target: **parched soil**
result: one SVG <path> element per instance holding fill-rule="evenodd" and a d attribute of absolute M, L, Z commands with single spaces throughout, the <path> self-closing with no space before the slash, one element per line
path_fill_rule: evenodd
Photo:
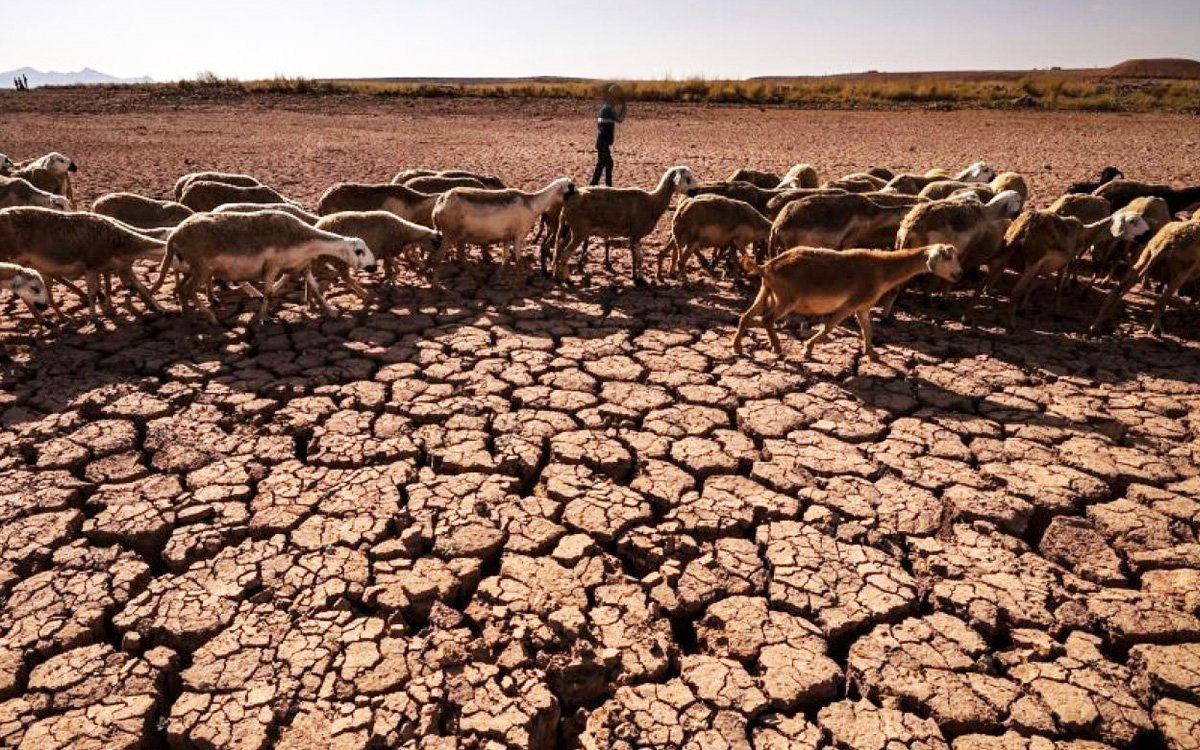
<path fill-rule="evenodd" d="M 615 273 L 603 270 L 598 249 L 575 289 L 493 272 L 476 262 L 435 291 L 413 274 L 371 307 L 335 290 L 342 318 L 322 322 L 293 297 L 270 325 L 252 327 L 253 304 L 223 292 L 221 328 L 123 309 L 119 318 L 38 333 L 10 298 L 0 314 L 0 748 L 117 750 L 694 748 L 1011 750 L 1200 747 L 1200 315 L 1172 310 L 1164 339 L 1145 337 L 1146 298 L 1133 298 L 1114 337 L 1083 338 L 1103 291 L 1071 289 L 1058 315 L 1040 298 L 1009 334 L 986 303 L 979 329 L 957 324 L 962 297 L 911 295 L 894 321 L 876 326 L 881 362 L 860 361 L 856 333 L 844 328 L 802 364 L 792 324 L 782 362 L 756 331 L 747 356 L 734 356 L 729 337 L 754 288 L 736 279 L 638 290 L 629 285 L 628 250 L 614 246 Z M 76 192 L 87 202 L 112 189 L 165 195 L 178 174 L 204 167 L 249 172 L 309 204 L 337 179 L 384 180 L 403 167 L 455 166 L 489 170 L 528 187 L 590 168 L 591 110 L 564 102 L 264 100 L 228 104 L 52 100 L 41 113 L 0 108 L 0 151 L 19 157 L 60 149 L 80 163 Z M 1077 116 L 981 113 L 826 113 L 738 108 L 637 107 L 617 143 L 618 180 L 647 185 L 669 164 L 688 163 L 706 180 L 747 164 L 778 168 L 809 160 L 831 175 L 879 164 L 904 169 L 985 159 L 1031 175 L 1039 202 L 1110 162 L 1145 180 L 1200 182 L 1195 119 L 1164 116 Z"/>

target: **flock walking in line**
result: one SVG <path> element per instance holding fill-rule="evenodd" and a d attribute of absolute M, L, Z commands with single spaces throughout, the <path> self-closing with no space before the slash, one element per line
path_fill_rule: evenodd
<path fill-rule="evenodd" d="M 1054 276 L 1053 302 L 1056 308 L 1068 282 L 1110 287 L 1090 332 L 1097 333 L 1135 284 L 1158 290 L 1149 330 L 1161 333 L 1163 311 L 1200 276 L 1200 188 L 1134 182 L 1110 166 L 1095 180 L 1078 183 L 1044 210 L 1029 209 L 1030 187 L 1026 177 L 979 162 L 956 172 L 937 169 L 921 174 L 897 174 L 880 167 L 822 182 L 815 167 L 800 163 L 784 174 L 741 168 L 719 182 L 700 183 L 687 166 L 670 167 L 653 189 L 581 187 L 565 176 L 534 192 L 510 188 L 499 177 L 462 170 L 406 170 L 388 184 L 341 183 L 328 188 L 312 211 L 249 175 L 201 171 L 180 177 L 170 198 L 158 199 L 126 192 L 104 195 L 86 212 L 76 211 L 72 181 L 77 164 L 64 154 L 53 153 L 21 163 L 0 154 L 0 281 L 40 322 L 47 325 L 47 310 L 69 320 L 52 289 L 56 284 L 85 301 L 91 315 L 114 314 L 114 277 L 150 311 L 164 312 L 157 294 L 170 276 L 181 312 L 198 311 L 216 323 L 211 307 L 220 281 L 261 302 L 255 321 L 264 320 L 287 283 L 302 283 L 307 301 L 325 314 L 336 314 L 323 293 L 329 283 L 341 283 L 366 303 L 373 296 L 361 280 L 382 270 L 381 285 L 394 285 L 402 263 L 437 285 L 447 269 L 470 262 L 469 247 L 480 247 L 482 262 L 491 263 L 491 247 L 502 247 L 502 273 L 524 274 L 526 245 L 532 233 L 542 273 L 566 284 L 586 263 L 589 239 L 604 240 L 607 265 L 612 239 L 629 243 L 633 284 L 645 286 L 643 244 L 675 202 L 668 241 L 656 258 L 656 280 L 671 276 L 686 281 L 694 257 L 711 271 L 723 268 L 761 278 L 761 287 L 733 337 L 737 352 L 749 327 L 761 323 L 775 352 L 784 353 L 774 325 L 791 313 L 821 318 L 819 329 L 802 347 L 805 356 L 847 317 L 857 319 L 865 354 L 872 357 L 872 309 L 887 320 L 899 295 L 922 274 L 937 277 L 926 290 L 936 295 L 976 278 L 964 319 L 975 317 L 982 297 L 995 293 L 1010 270 L 1018 274 L 1003 316 L 1010 327 L 1038 284 Z M 153 260 L 157 276 L 143 283 L 135 263 Z M 196 305 L 202 293 L 210 305 Z"/>

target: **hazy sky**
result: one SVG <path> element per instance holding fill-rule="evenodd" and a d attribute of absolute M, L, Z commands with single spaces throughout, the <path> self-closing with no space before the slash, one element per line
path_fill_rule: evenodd
<path fill-rule="evenodd" d="M 722 77 L 849 72 L 877 69 L 894 71 L 1107 66 L 1131 57 L 1200 57 L 1200 3 L 1195 0 L 385 0 L 204 1 L 133 0 L 39 0 L 19 3 L 19 34 L 9 35 L 0 47 L 0 71 L 25 66 L 62 71 L 90 67 L 119 76 L 148 75 L 160 80 L 194 76 L 203 70 L 245 79 L 281 75 L 326 77 L 559 75 L 604 78 L 657 78 L 665 75 Z M 0 0 L 0 8 L 15 8 L 16 0 Z"/>

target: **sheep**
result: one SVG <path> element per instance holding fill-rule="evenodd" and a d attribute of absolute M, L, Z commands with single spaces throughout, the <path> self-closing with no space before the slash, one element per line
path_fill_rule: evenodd
<path fill-rule="evenodd" d="M 12 173 L 14 177 L 25 179 L 39 189 L 64 197 L 73 204 L 74 198 L 70 175 L 78 170 L 74 161 L 59 152 L 52 152 L 38 158 L 24 163 Z"/>
<path fill-rule="evenodd" d="M 440 194 L 455 188 L 462 187 L 481 189 L 488 189 L 486 185 L 481 181 L 472 177 L 449 177 L 442 175 L 433 175 L 414 178 L 405 183 L 405 186 L 418 192 L 433 194 Z"/>
<path fill-rule="evenodd" d="M 18 299 L 20 299 L 34 317 L 40 322 L 44 322 L 43 311 L 48 308 L 49 298 L 48 288 L 41 274 L 37 270 L 16 264 L 0 262 L 0 279 Z"/>
<path fill-rule="evenodd" d="M 926 199 L 916 196 L 887 192 L 868 192 L 857 194 L 883 206 L 907 206 L 912 207 L 923 203 L 928 202 Z"/>
<path fill-rule="evenodd" d="M 8 178 L 0 177 L 0 209 L 19 206 L 30 206 L 65 211 L 70 210 L 71 206 L 68 200 L 64 197 L 39 189 L 23 178 Z"/>
<path fill-rule="evenodd" d="M 1111 206 L 1106 199 L 1088 194 L 1063 194 L 1047 209 L 1052 213 L 1064 217 L 1073 217 L 1087 225 L 1104 219 L 1112 213 Z"/>
<path fill-rule="evenodd" d="M 987 279 L 976 291 L 963 317 L 967 321 L 980 296 L 996 284 L 1014 257 L 1020 257 L 1024 271 L 1010 295 L 1007 313 L 1007 325 L 1015 328 L 1016 314 L 1034 284 L 1042 274 L 1059 272 L 1055 303 L 1057 307 L 1070 263 L 1089 247 L 1097 254 L 1103 254 L 1106 247 L 1117 241 L 1134 239 L 1149 230 L 1146 220 L 1134 212 L 1118 212 L 1098 222 L 1086 225 L 1074 218 L 1065 218 L 1048 211 L 1030 211 L 1021 215 L 1011 226 L 1005 236 L 1004 247 L 992 268 Z"/>
<path fill-rule="evenodd" d="M 709 247 L 724 250 L 743 248 L 765 241 L 768 237 L 772 226 L 769 220 L 748 203 L 716 195 L 702 195 L 683 201 L 671 220 L 671 241 L 660 255 L 656 274 L 661 278 L 661 264 L 669 249 L 673 248 L 671 272 L 686 282 L 688 264 L 692 255 L 702 248 Z"/>
<path fill-rule="evenodd" d="M 820 187 L 820 182 L 819 175 L 816 168 L 809 164 L 801 163 L 791 167 L 780 182 L 776 187 L 783 187 L 784 183 L 796 188 L 806 188 L 810 189 Z"/>
<path fill-rule="evenodd" d="M 1200 186 L 1179 189 L 1167 185 L 1142 183 L 1130 180 L 1118 179 L 1107 183 L 1096 189 L 1093 194 L 1108 200 L 1114 210 L 1120 210 L 1137 197 L 1161 197 L 1167 202 L 1169 210 L 1173 214 L 1183 211 L 1200 200 Z"/>
<path fill-rule="evenodd" d="M 825 316 L 819 332 L 804 342 L 803 359 L 811 356 L 814 346 L 827 338 L 832 330 L 852 314 L 856 317 L 862 336 L 864 354 L 873 361 L 879 358 L 872 345 L 871 309 L 884 294 L 920 275 L 931 272 L 948 281 L 957 282 L 962 274 L 957 252 L 951 245 L 938 245 L 894 251 L 859 249 L 843 251 L 809 248 L 798 248 L 785 252 L 759 267 L 749 255 L 742 258 L 748 273 L 762 275 L 761 287 L 753 303 L 741 317 L 732 344 L 737 355 L 742 353 L 741 341 L 752 319 L 759 315 L 775 353 L 782 358 L 783 350 L 774 328 L 775 323 L 791 312 L 804 315 Z"/>
<path fill-rule="evenodd" d="M 762 213 L 769 218 L 774 219 L 785 206 L 793 202 L 816 195 L 846 195 L 849 191 L 827 188 L 800 188 L 790 189 L 778 192 L 769 197 L 765 205 L 760 205 L 756 200 L 747 200 L 750 195 L 738 195 L 737 191 L 731 190 L 727 192 L 723 191 L 710 190 L 708 186 L 702 185 L 697 188 L 697 194 L 704 194 L 709 193 L 722 195 L 726 197 L 743 200 L 749 203 Z"/>
<path fill-rule="evenodd" d="M 182 310 L 187 313 L 193 306 L 196 292 L 216 277 L 236 283 L 263 281 L 263 301 L 254 323 L 261 323 L 267 315 L 281 275 L 288 272 L 303 272 L 308 289 L 327 315 L 335 314 L 324 298 L 312 274 L 311 263 L 322 255 L 335 257 L 354 269 L 375 270 L 375 259 L 363 239 L 345 237 L 312 227 L 290 214 L 276 211 L 261 211 L 253 213 L 197 214 L 184 221 L 172 234 L 167 244 L 159 275 L 164 276 L 173 261 L 187 268 L 184 280 L 176 289 Z M 216 318 L 211 309 L 205 309 L 207 317 L 215 323 Z"/>
<path fill-rule="evenodd" d="M 340 183 L 328 189 L 318 201 L 317 212 L 320 216 L 347 211 L 362 211 L 383 210 L 394 214 L 405 220 L 432 228 L 432 213 L 439 194 L 430 194 L 419 192 L 405 185 L 385 183 L 378 184 Z"/>
<path fill-rule="evenodd" d="M 1103 321 L 1134 284 L 1145 281 L 1148 277 L 1155 277 L 1165 282 L 1165 287 L 1155 303 L 1150 330 L 1151 335 L 1162 333 L 1162 315 L 1174 296 L 1183 285 L 1200 277 L 1200 219 L 1170 223 L 1158 232 L 1149 242 L 1134 265 L 1126 274 L 1121 283 L 1109 293 L 1089 330 L 1090 334 L 1095 335 Z"/>
<path fill-rule="evenodd" d="M 494 190 L 483 188 L 455 188 L 441 195 L 436 204 L 432 216 L 434 228 L 442 233 L 446 247 L 455 249 L 461 262 L 467 243 L 484 246 L 504 242 L 511 242 L 511 254 L 505 258 L 505 266 L 520 261 L 520 245 L 530 232 L 538 218 L 555 207 L 568 205 L 577 192 L 574 182 L 567 178 L 561 178 L 554 181 L 540 191 L 528 192 L 516 189 Z M 439 265 L 444 251 L 439 252 L 433 263 L 435 269 Z"/>
<path fill-rule="evenodd" d="M 723 197 L 748 203 L 761 213 L 768 213 L 768 206 L 772 200 L 799 190 L 804 197 L 814 192 L 810 189 L 765 189 L 744 181 L 731 181 L 729 182 L 703 183 L 695 185 L 695 195 L 718 195 Z"/>
<path fill-rule="evenodd" d="M 226 203 L 291 203 L 289 200 L 271 188 L 262 185 L 245 187 L 216 182 L 202 181 L 194 181 L 186 187 L 179 202 L 196 212 L 208 212 Z"/>
<path fill-rule="evenodd" d="M 735 169 L 725 180 L 725 182 L 738 182 L 747 183 L 766 190 L 777 188 L 785 179 L 775 173 L 744 168 Z"/>
<path fill-rule="evenodd" d="M 821 187 L 853 193 L 875 192 L 883 189 L 888 185 L 888 181 L 868 173 L 857 173 L 827 182 Z"/>
<path fill-rule="evenodd" d="M 999 194 L 1010 190 L 1017 192 L 1020 196 L 1023 202 L 1028 202 L 1030 195 L 1030 190 L 1028 182 L 1024 176 L 1015 172 L 1002 172 L 995 176 L 990 182 L 989 187 L 994 194 Z"/>
<path fill-rule="evenodd" d="M 883 206 L 859 194 L 817 195 L 787 204 L 775 218 L 768 242 L 769 253 L 775 254 L 799 245 L 832 249 L 841 249 L 866 246 L 867 242 L 883 237 L 888 238 L 884 245 L 891 245 L 900 222 L 912 207 L 907 205 Z"/>
<path fill-rule="evenodd" d="M 988 185 L 974 185 L 967 187 L 961 188 L 951 193 L 945 200 L 956 200 L 973 199 L 985 203 L 995 198 L 996 194 Z"/>
<path fill-rule="evenodd" d="M 918 192 L 918 197 L 933 201 L 946 200 L 956 193 L 974 188 L 985 190 L 995 196 L 990 186 L 981 186 L 954 180 L 944 180 L 931 183 Z M 896 193 L 902 195 L 904 193 Z"/>
<path fill-rule="evenodd" d="M 228 203 L 222 204 L 213 209 L 211 213 L 248 213 L 266 210 L 281 211 L 292 215 L 310 225 L 316 225 L 320 217 L 300 207 L 290 203 L 242 203 Z"/>
<path fill-rule="evenodd" d="M 1118 179 L 1123 179 L 1124 175 L 1119 169 L 1113 166 L 1107 166 L 1102 171 L 1097 180 L 1087 180 L 1074 183 L 1068 188 L 1065 194 L 1091 194 L 1103 185 Z"/>
<path fill-rule="evenodd" d="M 1136 213 L 1146 220 L 1148 230 L 1138 242 L 1128 241 L 1115 242 L 1100 248 L 1093 248 L 1092 257 L 1094 271 L 1107 271 L 1102 283 L 1109 283 L 1116 280 L 1139 248 L 1173 219 L 1167 203 L 1163 198 L 1152 196 L 1144 196 L 1134 199 L 1126 204 L 1122 211 L 1128 213 Z M 1093 273 L 1093 280 L 1098 273 Z"/>
<path fill-rule="evenodd" d="M 892 191 L 915 195 L 931 183 L 942 181 L 949 179 L 960 182 L 973 183 L 990 183 L 996 176 L 995 170 L 985 162 L 978 162 L 971 165 L 956 175 L 951 176 L 939 170 L 933 170 L 925 175 L 905 174 L 898 175 L 886 184 L 886 188 Z"/>
<path fill-rule="evenodd" d="M 903 219 L 895 235 L 895 248 L 900 249 L 948 243 L 957 249 L 961 266 L 967 270 L 990 264 L 1000 251 L 1006 231 L 1012 220 L 1022 209 L 1022 197 L 1015 191 L 1005 191 L 986 204 L 972 199 L 935 201 L 915 206 Z M 882 318 L 890 318 L 892 310 L 904 287 L 900 285 L 887 295 L 882 306 Z"/>
<path fill-rule="evenodd" d="M 593 187 L 581 189 L 576 197 L 564 204 L 556 238 L 554 258 L 554 277 L 565 282 L 565 273 L 569 257 L 592 235 L 604 238 L 628 237 L 631 249 L 633 283 L 642 287 L 647 283 L 642 273 L 642 239 L 653 231 L 659 220 L 666 211 L 675 192 L 694 197 L 696 182 L 690 168 L 676 165 L 666 170 L 653 192 L 640 189 Z"/>
<path fill-rule="evenodd" d="M 139 259 L 156 260 L 163 255 L 167 243 L 139 233 L 110 218 L 89 213 L 56 211 L 40 208 L 21 207 L 0 210 L 0 259 L 35 268 L 49 280 L 85 277 L 87 288 L 86 296 L 91 315 L 95 319 L 98 287 L 102 274 L 115 273 L 154 311 L 162 309 L 133 273 L 132 264 Z M 113 314 L 110 295 L 106 300 L 106 312 Z M 58 314 L 63 314 L 50 297 L 49 302 Z"/>
<path fill-rule="evenodd" d="M 1020 211 L 1024 202 L 1017 191 L 1004 191 L 985 204 L 971 200 L 937 201 L 917 205 L 904 217 L 896 234 L 895 249 L 941 244 L 951 244 L 960 252 L 960 261 L 965 268 L 972 268 L 986 262 L 988 258 L 980 258 L 972 252 L 976 242 L 987 235 L 992 222 L 1014 218 Z"/>
<path fill-rule="evenodd" d="M 108 216 L 134 227 L 148 229 L 175 226 L 194 213 L 190 208 L 179 203 L 154 199 L 127 192 L 105 194 L 92 204 L 92 213 Z"/>
<path fill-rule="evenodd" d="M 186 188 L 193 182 L 215 182 L 240 187 L 256 187 L 262 184 L 258 179 L 250 175 L 209 171 L 192 173 L 181 176 L 174 185 L 174 195 L 176 201 L 180 201 Z"/>
<path fill-rule="evenodd" d="M 504 189 L 508 186 L 498 177 L 464 170 L 448 170 L 440 171 L 424 169 L 412 169 L 399 172 L 392 181 L 392 184 L 408 184 L 411 180 L 422 177 L 470 178 L 482 183 L 484 187 L 491 189 Z"/>
<path fill-rule="evenodd" d="M 320 218 L 316 225 L 317 229 L 347 237 L 357 237 L 365 242 L 375 258 L 383 261 L 384 283 L 390 285 L 394 282 L 396 275 L 395 265 L 400 256 L 414 246 L 423 252 L 426 259 L 432 258 L 442 247 L 443 235 L 438 231 L 404 220 L 393 214 L 385 211 L 333 213 Z M 335 267 L 343 281 L 362 298 L 366 299 L 365 291 L 354 281 L 346 264 L 340 264 L 330 258 L 324 258 L 324 265 Z"/>

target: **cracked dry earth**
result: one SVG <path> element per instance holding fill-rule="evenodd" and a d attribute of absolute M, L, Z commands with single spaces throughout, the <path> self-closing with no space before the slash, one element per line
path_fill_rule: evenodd
<path fill-rule="evenodd" d="M 807 363 L 777 361 L 757 334 L 753 354 L 735 358 L 728 339 L 750 289 L 726 281 L 642 291 L 607 276 L 578 291 L 534 281 L 517 292 L 472 269 L 438 292 L 415 283 L 364 311 L 345 293 L 331 299 L 352 314 L 322 323 L 288 304 L 273 325 L 249 327 L 250 308 L 225 307 L 227 329 L 190 329 L 174 317 L 124 320 L 34 340 L 8 301 L 0 338 L 14 361 L 3 366 L 0 410 L 0 748 L 95 750 L 372 750 L 634 750 L 1083 750 L 1200 748 L 1200 354 L 1189 340 L 1074 336 L 1096 301 L 1062 320 L 1035 313 L 1014 333 L 962 329 L 919 299 L 876 333 L 882 362 L 859 361 L 856 336 L 842 330 Z M 1195 314 L 1174 313 L 1174 330 L 1195 330 Z"/>

